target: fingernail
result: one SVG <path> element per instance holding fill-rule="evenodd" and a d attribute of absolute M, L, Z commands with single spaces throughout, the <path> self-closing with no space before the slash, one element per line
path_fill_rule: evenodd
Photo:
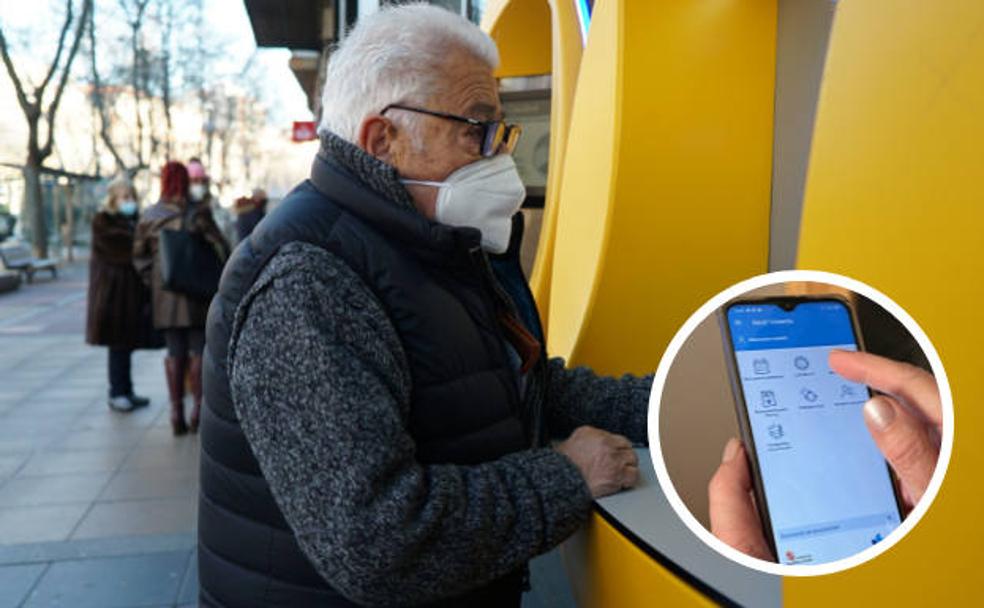
<path fill-rule="evenodd" d="M 722 462 L 729 462 L 734 458 L 738 451 L 740 447 L 740 442 L 735 438 L 731 438 L 726 445 L 722 457 Z"/>
<path fill-rule="evenodd" d="M 870 425 L 879 430 L 885 430 L 894 420 L 896 416 L 895 410 L 891 403 L 886 399 L 881 397 L 875 397 L 866 402 L 863 408 L 863 412 L 866 420 Z"/>

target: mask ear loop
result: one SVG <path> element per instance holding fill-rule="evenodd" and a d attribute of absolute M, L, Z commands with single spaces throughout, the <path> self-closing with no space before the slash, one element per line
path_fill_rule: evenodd
<path fill-rule="evenodd" d="M 401 179 L 400 182 L 407 185 L 418 185 L 429 186 L 437 188 L 443 188 L 448 186 L 445 182 L 441 182 L 422 180 L 405 179 Z"/>

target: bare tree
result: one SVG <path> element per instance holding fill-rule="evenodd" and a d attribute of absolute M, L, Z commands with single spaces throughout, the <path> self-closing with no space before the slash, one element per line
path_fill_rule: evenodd
<path fill-rule="evenodd" d="M 100 140 L 113 157 L 117 170 L 131 176 L 144 167 L 138 163 L 135 167 L 127 165 L 114 142 L 111 135 L 112 119 L 108 109 L 105 89 L 97 64 L 97 55 L 95 9 L 90 11 L 88 29 L 88 45 L 90 65 L 91 83 L 90 100 L 99 119 L 99 126 L 98 131 Z"/>
<path fill-rule="evenodd" d="M 173 129 L 172 104 L 173 100 L 172 65 L 173 58 L 171 50 L 175 23 L 175 12 L 172 0 L 159 0 L 159 15 L 161 40 L 160 75 L 160 87 L 166 126 L 166 158 L 170 159 L 172 155 Z"/>
<path fill-rule="evenodd" d="M 18 102 L 28 124 L 28 153 L 23 169 L 26 191 L 25 204 L 33 237 L 33 247 L 36 257 L 47 257 L 47 230 L 41 192 L 40 175 L 44 160 L 51 155 L 54 146 L 55 120 L 62 96 L 92 8 L 93 0 L 82 0 L 81 15 L 75 20 L 73 0 L 66 0 L 66 16 L 59 35 L 55 56 L 40 84 L 28 90 L 15 68 L 2 27 L 0 27 L 0 55 L 14 87 Z M 57 80 L 53 97 L 46 107 L 44 103 L 45 93 L 53 80 Z M 42 121 L 47 130 L 43 146 L 41 142 L 41 131 Z M 71 44 L 65 48 L 75 21 Z"/>
<path fill-rule="evenodd" d="M 134 124 L 136 128 L 136 158 L 138 167 L 146 164 L 144 153 L 144 123 L 141 100 L 146 91 L 149 78 L 149 68 L 146 49 L 143 44 L 143 29 L 144 21 L 150 0 L 119 0 L 119 6 L 124 11 L 130 31 L 130 47 L 132 58 L 130 74 L 130 83 L 134 100 Z"/>

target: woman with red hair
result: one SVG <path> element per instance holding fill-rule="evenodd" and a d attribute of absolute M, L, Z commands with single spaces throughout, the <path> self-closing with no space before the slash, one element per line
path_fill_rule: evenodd
<path fill-rule="evenodd" d="M 174 435 L 197 431 L 202 397 L 202 354 L 204 346 L 204 330 L 209 301 L 191 295 L 166 289 L 163 284 L 159 258 L 160 234 L 162 230 L 185 230 L 201 235 L 213 248 L 223 262 L 228 256 L 229 247 L 216 224 L 208 206 L 191 202 L 189 195 L 189 176 L 187 168 L 181 162 L 169 161 L 161 170 L 161 199 L 146 211 L 137 227 L 134 249 L 134 264 L 144 281 L 152 290 L 154 326 L 164 333 L 168 353 L 164 363 L 171 406 L 170 421 Z M 187 423 L 184 416 L 184 391 L 186 374 L 192 391 L 193 407 Z"/>

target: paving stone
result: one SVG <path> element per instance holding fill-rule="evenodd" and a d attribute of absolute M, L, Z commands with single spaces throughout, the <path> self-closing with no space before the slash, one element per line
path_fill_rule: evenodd
<path fill-rule="evenodd" d="M 9 445 L 12 451 L 0 450 L 0 481 L 13 476 L 28 459 L 31 455 L 30 451 L 15 449 L 21 447 L 26 444 L 29 445 L 29 442 L 18 440 L 9 441 L 5 440 L 0 441 L 0 446 Z"/>
<path fill-rule="evenodd" d="M 101 502 L 94 503 L 91 509 L 72 534 L 70 538 L 75 539 L 153 534 L 167 534 L 193 531 L 197 523 L 197 495 L 183 497 L 129 501 Z"/>
<path fill-rule="evenodd" d="M 197 435 L 190 434 L 176 438 L 169 444 L 157 445 L 135 449 L 122 464 L 122 470 L 132 470 L 162 468 L 185 471 L 197 471 L 199 462 L 199 446 Z"/>
<path fill-rule="evenodd" d="M 89 503 L 95 500 L 112 477 L 111 473 L 87 473 L 51 476 L 19 477 L 10 480 L 0 488 L 0 507 L 33 506 L 75 503 Z"/>
<path fill-rule="evenodd" d="M 85 503 L 63 505 L 18 507 L 8 507 L 0 508 L 0 545 L 5 545 L 66 540 L 88 510 L 90 505 Z"/>
<path fill-rule="evenodd" d="M 183 551 L 136 556 L 69 561 L 54 563 L 44 574 L 25 604 L 25 608 L 63 606 L 74 608 L 128 608 L 173 605 L 177 598 L 188 558 L 188 552 Z"/>
<path fill-rule="evenodd" d="M 197 603 L 199 590 L 197 550 L 194 550 L 189 557 L 188 565 L 186 570 L 177 601 L 178 603 L 183 604 L 193 605 Z"/>
<path fill-rule="evenodd" d="M 131 448 L 139 443 L 147 431 L 142 428 L 117 428 L 110 431 L 103 428 L 85 428 L 83 429 L 74 429 L 54 437 L 48 446 L 49 449 L 74 450 L 107 448 L 126 449 Z"/>
<path fill-rule="evenodd" d="M 155 468 L 138 470 L 122 470 L 117 473 L 97 497 L 101 501 L 113 501 L 188 496 L 196 496 L 198 491 L 198 469 L 180 470 L 165 468 Z"/>
<path fill-rule="evenodd" d="M 45 564 L 30 564 L 0 567 L 0 608 L 18 608 L 47 567 Z"/>
<path fill-rule="evenodd" d="M 104 449 L 62 451 L 52 450 L 36 452 L 21 469 L 18 475 L 23 477 L 30 476 L 40 476 L 79 473 L 87 473 L 110 472 L 116 470 L 128 454 L 128 450 L 115 448 L 102 448 Z"/>

